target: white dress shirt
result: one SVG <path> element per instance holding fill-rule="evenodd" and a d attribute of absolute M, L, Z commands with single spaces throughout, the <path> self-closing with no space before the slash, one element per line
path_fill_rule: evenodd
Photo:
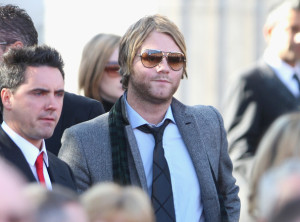
<path fill-rule="evenodd" d="M 44 152 L 43 157 L 43 170 L 45 181 L 47 188 L 47 189 L 51 190 L 52 188 L 50 177 L 47 170 L 47 167 L 49 167 L 48 157 L 47 154 L 44 139 L 43 142 L 42 149 L 40 150 L 35 146 L 22 137 L 14 131 L 3 121 L 2 125 L 1 126 L 2 128 L 19 148 L 23 154 L 29 165 L 31 169 L 33 174 L 35 177 L 37 181 L 39 181 L 36 170 L 35 163 L 37 158 L 41 152 Z"/>
<path fill-rule="evenodd" d="M 282 82 L 290 91 L 290 92 L 296 97 L 300 96 L 299 88 L 298 85 L 297 80 L 293 77 L 295 73 L 296 75 L 297 73 L 299 80 L 300 78 L 300 64 L 296 64 L 295 68 L 291 66 L 285 62 L 280 59 L 271 49 L 267 49 L 264 54 L 263 58 L 266 63 L 273 69 L 277 76 Z"/>
<path fill-rule="evenodd" d="M 153 153 L 155 142 L 153 135 L 145 133 L 136 128 L 144 124 L 156 127 L 162 125 L 165 119 L 170 119 L 171 121 L 165 129 L 163 136 L 163 145 L 165 157 L 169 167 L 171 179 L 174 203 L 176 218 L 176 222 L 204 222 L 203 205 L 201 200 L 200 185 L 190 156 L 179 131 L 172 113 L 171 105 L 169 108 L 162 122 L 156 125 L 150 124 L 139 115 L 127 102 L 125 97 L 126 108 L 128 115 L 129 121 L 135 135 L 143 163 L 145 173 L 147 181 L 148 191 L 150 197 L 152 191 Z"/>

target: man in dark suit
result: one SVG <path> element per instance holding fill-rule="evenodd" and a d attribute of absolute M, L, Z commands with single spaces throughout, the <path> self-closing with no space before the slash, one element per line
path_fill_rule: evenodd
<path fill-rule="evenodd" d="M 299 87 L 297 78 L 300 79 L 300 67 L 299 63 L 300 57 L 300 0 L 287 0 L 275 8 L 270 13 L 264 28 L 265 37 L 268 43 L 268 46 L 263 56 L 262 60 L 249 69 L 242 73 L 240 77 L 232 89 L 231 93 L 225 103 L 225 112 L 224 121 L 228 132 L 229 150 L 231 156 L 233 160 L 237 160 L 246 159 L 255 155 L 256 150 L 260 140 L 266 130 L 275 119 L 284 113 L 300 109 Z"/>
<path fill-rule="evenodd" d="M 19 7 L 11 5 L 0 6 L 0 61 L 3 54 L 5 52 L 10 48 L 28 46 L 33 46 L 38 44 L 38 34 L 31 19 L 25 10 L 19 8 Z M 78 123 L 91 119 L 104 113 L 103 105 L 98 101 L 71 93 L 65 92 L 62 114 L 52 137 L 46 140 L 47 149 L 56 155 L 57 155 L 61 145 L 61 138 L 64 131 L 67 128 Z M 0 114 L 0 121 L 2 121 L 2 117 Z"/>
<path fill-rule="evenodd" d="M 64 92 L 64 79 L 63 62 L 60 55 L 56 50 L 46 46 L 41 47 L 33 47 L 15 48 L 8 51 L 3 57 L 3 61 L 0 66 L 1 107 L 3 115 L 3 121 L 0 128 L 0 154 L 20 169 L 30 182 L 38 181 L 51 189 L 54 182 L 70 188 L 76 190 L 73 174 L 68 165 L 54 155 L 47 151 L 44 139 L 51 137 L 61 114 Z"/>
<path fill-rule="evenodd" d="M 254 156 L 257 150 L 260 141 L 265 132 L 277 117 L 285 113 L 297 110 L 300 110 L 300 98 L 299 87 L 300 67 L 299 63 L 300 57 L 300 0 L 287 0 L 273 8 L 268 17 L 264 29 L 264 33 L 268 46 L 261 60 L 241 74 L 239 78 L 231 89 L 227 99 L 224 104 L 225 111 L 224 120 L 226 129 L 228 133 L 229 151 L 230 156 L 233 162 L 234 171 L 237 181 L 241 188 L 241 196 L 245 192 L 250 174 Z M 241 198 L 242 205 L 241 220 L 246 221 L 243 217 L 244 210 L 247 211 L 246 206 L 246 202 L 243 202 L 244 198 Z M 245 200 L 247 195 L 245 194 Z"/>
<path fill-rule="evenodd" d="M 79 191 L 84 191 L 97 182 L 112 181 L 125 185 L 131 184 L 142 187 L 151 197 L 155 212 L 157 222 L 182 221 L 212 222 L 227 221 L 239 221 L 240 202 L 238 196 L 238 188 L 232 175 L 232 164 L 228 154 L 226 135 L 221 115 L 215 108 L 206 106 L 187 106 L 176 100 L 173 96 L 179 86 L 181 79 L 186 75 L 186 48 L 183 36 L 176 25 L 166 17 L 158 15 L 144 17 L 131 26 L 122 38 L 120 45 L 119 61 L 122 77 L 122 85 L 126 90 L 124 94 L 115 104 L 109 112 L 91 120 L 69 128 L 65 131 L 59 156 L 69 164 L 74 173 Z"/>

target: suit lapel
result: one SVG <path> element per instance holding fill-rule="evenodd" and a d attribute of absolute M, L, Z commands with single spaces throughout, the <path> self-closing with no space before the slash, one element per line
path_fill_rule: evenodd
<path fill-rule="evenodd" d="M 260 67 L 260 73 L 266 77 L 262 79 L 266 80 L 265 81 L 265 86 L 271 89 L 269 89 L 266 91 L 274 92 L 278 93 L 278 96 L 282 98 L 282 101 L 284 101 L 289 104 L 291 104 L 300 103 L 299 99 L 296 98 L 286 86 L 278 77 L 272 69 L 272 68 L 267 65 L 266 63 L 262 63 L 259 67 Z"/>
<path fill-rule="evenodd" d="M 146 192 L 148 191 L 147 184 L 146 176 L 145 175 L 144 168 L 142 160 L 137 143 L 135 136 L 132 129 L 131 125 L 129 125 L 128 116 L 128 112 L 127 114 L 126 107 L 124 98 L 123 96 L 121 101 L 122 103 L 122 114 L 128 125 L 125 126 L 125 130 L 130 150 L 131 154 L 132 155 L 128 154 L 129 168 L 129 172 L 131 176 L 131 180 L 132 184 L 136 185 L 140 185 Z"/>
<path fill-rule="evenodd" d="M 148 191 L 147 184 L 146 176 L 145 175 L 144 168 L 141 156 L 140 155 L 139 149 L 136 141 L 135 136 L 132 129 L 130 125 L 127 125 L 125 128 L 127 136 L 130 149 L 133 159 L 134 164 L 136 169 L 139 180 L 139 182 L 142 188 L 146 191 Z M 133 173 L 134 168 L 133 167 L 129 167 L 130 175 L 134 175 L 134 171 Z"/>
<path fill-rule="evenodd" d="M 24 175 L 30 182 L 36 182 L 36 180 L 29 165 L 22 152 L 19 148 L 3 130 L 1 126 L 0 127 L 0 153 L 2 153 L 4 157 L 15 165 Z"/>
<path fill-rule="evenodd" d="M 214 196 L 211 196 L 216 193 L 215 187 L 211 185 L 214 184 L 213 178 L 210 170 L 210 166 L 205 143 L 203 138 L 210 135 L 206 135 L 201 131 L 199 130 L 199 126 L 204 127 L 202 128 L 208 127 L 206 123 L 198 120 L 196 120 L 195 116 L 191 113 L 187 113 L 186 107 L 175 99 L 173 99 L 172 105 L 172 109 L 175 120 L 180 133 L 189 153 L 196 171 L 201 191 L 201 197 L 203 201 L 210 199 Z"/>
<path fill-rule="evenodd" d="M 59 166 L 61 166 L 56 162 L 55 161 L 55 157 L 52 156 L 53 154 L 49 152 L 47 152 L 49 164 L 49 168 L 48 166 L 47 169 L 52 185 L 54 183 L 65 184 L 63 183 L 66 179 L 64 172 L 65 171 L 60 170 Z"/>

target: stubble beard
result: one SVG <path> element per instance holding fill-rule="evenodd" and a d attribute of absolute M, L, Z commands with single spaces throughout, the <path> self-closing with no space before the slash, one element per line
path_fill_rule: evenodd
<path fill-rule="evenodd" d="M 140 101 L 147 102 L 151 104 L 159 105 L 168 103 L 172 100 L 173 96 L 177 90 L 178 87 L 172 87 L 169 91 L 166 96 L 163 96 L 162 93 L 153 92 L 153 89 L 151 89 L 151 86 L 142 83 L 138 83 L 130 79 L 130 81 L 129 86 L 130 84 L 129 90 L 131 90 L 135 98 Z"/>

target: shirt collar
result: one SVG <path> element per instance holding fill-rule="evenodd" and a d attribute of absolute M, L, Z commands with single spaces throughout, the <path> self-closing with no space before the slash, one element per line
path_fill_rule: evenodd
<path fill-rule="evenodd" d="M 163 120 L 159 123 L 156 125 L 148 123 L 145 119 L 141 116 L 131 107 L 127 101 L 127 95 L 128 94 L 124 93 L 125 106 L 128 114 L 128 120 L 133 129 L 134 129 L 142 125 L 147 124 L 154 127 L 158 127 L 158 126 L 162 125 L 165 120 L 166 119 L 170 119 L 175 125 L 175 120 L 172 113 L 172 109 L 170 105 Z"/>
<path fill-rule="evenodd" d="M 300 80 L 300 65 L 298 62 L 294 68 L 279 58 L 276 53 L 273 52 L 272 49 L 267 49 L 264 54 L 263 57 L 264 61 L 274 70 L 277 76 L 281 79 L 288 81 L 294 77 L 292 76 L 296 73 Z"/>
<path fill-rule="evenodd" d="M 3 121 L 1 126 L 3 129 L 13 141 L 19 148 L 21 150 L 27 161 L 30 165 L 31 167 L 35 165 L 35 163 L 36 159 L 41 152 L 44 152 L 43 159 L 47 167 L 49 167 L 48 156 L 46 150 L 45 142 L 43 139 L 42 145 L 42 149 L 40 150 L 35 146 L 22 137 L 13 130 Z"/>

